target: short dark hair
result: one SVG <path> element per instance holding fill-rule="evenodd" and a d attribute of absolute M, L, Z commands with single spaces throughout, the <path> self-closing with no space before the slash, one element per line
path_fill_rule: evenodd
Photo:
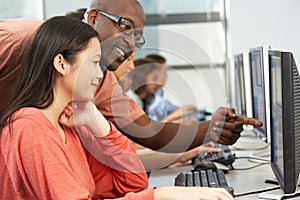
<path fill-rule="evenodd" d="M 78 19 L 82 21 L 84 18 L 85 13 L 87 10 L 87 8 L 80 8 L 75 11 L 67 12 L 65 15 L 65 16 L 74 18 Z"/>
<path fill-rule="evenodd" d="M 150 54 L 148 55 L 144 58 L 149 59 L 150 59 L 160 64 L 166 64 L 166 58 L 160 55 L 156 54 Z"/>
<path fill-rule="evenodd" d="M 150 59 L 142 58 L 134 60 L 134 64 L 135 68 L 131 71 L 128 74 L 128 79 L 129 77 L 132 81 L 132 83 L 130 87 L 133 90 L 138 94 L 143 91 L 145 86 L 147 83 L 147 76 L 152 72 L 157 70 L 160 71 L 161 69 L 161 65 Z"/>

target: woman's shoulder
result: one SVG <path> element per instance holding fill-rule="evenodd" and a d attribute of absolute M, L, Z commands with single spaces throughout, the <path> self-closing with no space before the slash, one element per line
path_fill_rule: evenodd
<path fill-rule="evenodd" d="M 13 119 L 25 118 L 26 119 L 36 119 L 43 120 L 44 117 L 45 119 L 45 117 L 41 110 L 33 107 L 23 107 L 25 108 L 21 108 L 14 113 L 13 115 Z"/>
<path fill-rule="evenodd" d="M 48 119 L 39 109 L 30 107 L 26 107 L 18 110 L 14 113 L 10 121 L 9 125 L 4 127 L 2 132 L 5 136 L 2 137 L 3 140 L 6 136 L 12 135 L 15 137 L 9 138 L 17 141 L 27 143 L 33 143 L 38 142 L 42 140 L 51 140 L 55 138 L 57 134 L 50 134 L 56 131 Z"/>
<path fill-rule="evenodd" d="M 35 128 L 41 129 L 44 127 L 51 127 L 51 122 L 46 117 L 41 110 L 33 107 L 25 107 L 16 111 L 13 115 L 11 119 L 11 123 L 13 127 L 18 127 L 18 128 L 22 127 L 31 128 L 37 127 Z"/>

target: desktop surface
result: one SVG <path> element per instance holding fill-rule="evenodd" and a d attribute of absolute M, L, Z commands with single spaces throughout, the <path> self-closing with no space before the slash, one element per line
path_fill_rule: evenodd
<path fill-rule="evenodd" d="M 234 169 L 225 174 L 227 181 L 230 186 L 234 188 L 234 194 L 237 195 L 274 188 L 278 188 L 280 186 L 268 183 L 265 183 L 265 180 L 274 180 L 275 178 L 271 168 L 270 164 L 263 164 L 258 161 L 246 159 L 237 159 L 233 164 Z M 149 186 L 174 186 L 176 176 L 182 172 L 187 171 L 191 171 L 193 167 L 192 162 L 189 162 L 184 164 L 176 164 L 166 168 L 158 170 L 152 171 L 149 180 Z M 242 147 L 244 141 L 248 146 L 247 140 L 243 137 L 238 140 L 236 144 L 230 147 L 232 151 L 236 154 L 236 157 L 245 157 L 255 155 L 259 155 L 263 152 L 269 152 L 269 145 L 264 149 L 260 148 L 256 149 L 251 149 L 247 148 L 246 150 L 236 149 L 235 146 Z M 250 200 L 259 199 L 259 193 L 254 194 L 235 197 L 235 199 L 240 200 Z M 252 138 L 254 143 L 256 139 L 257 144 L 260 144 L 261 139 L 257 138 Z M 257 165 L 261 165 L 250 169 L 244 169 Z M 294 197 L 293 199 L 300 199 L 300 197 Z"/>

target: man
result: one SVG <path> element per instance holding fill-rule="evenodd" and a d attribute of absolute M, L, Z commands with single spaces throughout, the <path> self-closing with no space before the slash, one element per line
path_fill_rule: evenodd
<path fill-rule="evenodd" d="M 110 70 L 115 70 L 124 60 L 128 58 L 134 49 L 143 45 L 143 29 L 146 19 L 142 8 L 136 0 L 93 0 L 86 16 L 86 22 L 90 24 L 100 35 L 102 54 L 102 66 L 106 68 L 105 75 L 97 91 L 95 102 L 101 112 L 111 121 L 126 135 L 135 142 L 152 149 L 169 152 L 181 152 L 200 145 L 205 142 L 214 141 L 224 144 L 232 144 L 239 138 L 243 123 L 261 126 L 261 122 L 255 119 L 239 116 L 235 116 L 232 109 L 219 108 L 212 116 L 212 120 L 204 123 L 187 126 L 171 123 L 162 123 L 151 120 L 135 102 L 128 97 L 123 95 L 122 90 L 119 86 L 115 77 Z M 14 32 L 17 30 L 8 28 L 12 24 L 18 25 L 16 22 L 9 22 L 0 22 L 0 31 L 5 32 L 0 34 L 0 55 L 1 59 L 0 70 L 0 85 L 9 93 L 6 94 L 1 91 L 0 98 L 8 96 L 11 92 L 14 79 L 20 66 L 19 58 L 25 45 L 20 45 L 23 40 L 14 38 L 22 48 L 18 49 L 11 47 L 12 43 L 8 39 L 2 41 L 2 36 L 12 37 L 9 31 Z M 37 25 L 28 26 L 23 22 L 18 23 L 21 29 L 26 27 L 32 31 Z M 3 56 L 14 61 L 8 65 L 2 61 Z M 1 103 L 2 109 L 7 105 L 9 97 Z M 12 81 L 8 84 L 4 79 L 7 75 Z M 3 52 L 4 49 L 14 49 L 12 53 Z M 14 73 L 9 72 L 14 71 Z"/>

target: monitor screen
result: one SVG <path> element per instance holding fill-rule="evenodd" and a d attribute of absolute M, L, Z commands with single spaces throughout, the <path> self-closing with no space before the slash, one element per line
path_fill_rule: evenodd
<path fill-rule="evenodd" d="M 271 85 L 270 94 L 270 100 L 271 138 L 271 163 L 272 169 L 279 183 L 284 194 L 290 194 L 295 192 L 297 185 L 300 168 L 300 83 L 299 74 L 293 58 L 293 54 L 290 52 L 271 50 L 269 52 L 270 87 Z"/>
<path fill-rule="evenodd" d="M 250 49 L 249 55 L 250 63 L 251 88 L 252 90 L 252 114 L 254 118 L 258 119 L 263 122 L 263 127 L 254 127 L 254 131 L 260 138 L 266 142 L 270 143 L 270 122 L 269 118 L 270 112 L 269 107 L 270 103 L 269 94 L 269 76 L 268 67 L 269 69 L 268 60 L 268 51 L 270 47 L 266 46 Z"/>

